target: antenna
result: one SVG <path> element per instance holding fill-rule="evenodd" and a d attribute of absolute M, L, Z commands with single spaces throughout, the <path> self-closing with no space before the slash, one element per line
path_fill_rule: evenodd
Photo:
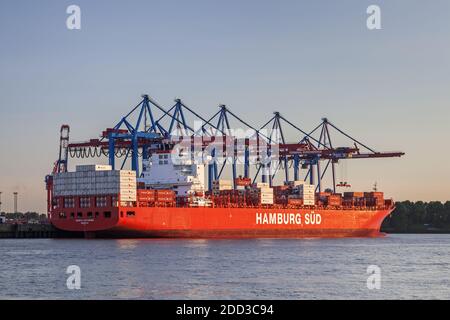
<path fill-rule="evenodd" d="M 1 209 L 2 204 L 1 199 L 2 192 L 0 192 L 0 212 L 2 212 Z"/>
<path fill-rule="evenodd" d="M 375 182 L 373 186 L 373 191 L 376 192 L 377 190 L 377 182 Z"/>
<path fill-rule="evenodd" d="M 17 210 L 18 204 L 18 192 L 14 192 L 13 195 L 14 193 L 14 213 L 16 213 L 19 211 Z"/>

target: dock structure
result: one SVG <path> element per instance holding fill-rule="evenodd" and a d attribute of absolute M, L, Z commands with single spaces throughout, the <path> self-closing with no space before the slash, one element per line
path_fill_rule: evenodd
<path fill-rule="evenodd" d="M 55 228 L 49 224 L 0 224 L 0 238 L 77 238 L 82 236 L 80 234 L 62 231 Z"/>

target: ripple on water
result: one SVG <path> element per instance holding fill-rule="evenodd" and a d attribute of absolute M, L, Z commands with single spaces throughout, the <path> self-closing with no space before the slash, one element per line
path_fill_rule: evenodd
<path fill-rule="evenodd" d="M 390 235 L 384 238 L 370 239 L 292 239 L 230 240 L 170 240 L 156 239 L 128 240 L 2 239 L 0 249 L 0 298 L 7 299 L 170 299 L 406 299 L 450 299 L 450 235 Z M 66 286 L 66 267 L 73 264 L 81 267 L 82 290 L 68 290 Z M 381 290 L 367 290 L 367 267 L 374 264 L 381 268 Z"/>

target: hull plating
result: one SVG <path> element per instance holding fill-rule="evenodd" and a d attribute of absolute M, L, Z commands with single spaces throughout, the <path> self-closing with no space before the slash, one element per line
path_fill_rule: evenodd
<path fill-rule="evenodd" d="M 315 237 L 371 237 L 380 235 L 379 231 L 382 221 L 393 209 L 364 210 L 298 209 L 229 208 L 185 208 L 163 207 L 146 207 L 132 208 L 121 207 L 117 208 L 109 208 L 110 217 L 105 217 L 101 212 L 93 218 L 85 216 L 84 211 L 81 218 L 64 218 L 56 216 L 51 219 L 54 226 L 63 230 L 85 232 L 87 237 L 130 238 L 136 237 L 147 238 L 292 238 Z"/>

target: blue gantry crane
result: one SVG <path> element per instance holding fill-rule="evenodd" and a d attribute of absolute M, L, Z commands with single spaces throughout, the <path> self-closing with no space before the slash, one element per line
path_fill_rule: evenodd
<path fill-rule="evenodd" d="M 378 152 L 349 135 L 325 118 L 310 132 L 305 131 L 278 112 L 274 112 L 273 116 L 262 126 L 258 129 L 234 113 L 226 105 L 220 105 L 218 111 L 208 119 L 205 118 L 186 105 L 181 99 L 175 99 L 175 104 L 167 110 L 145 94 L 136 106 L 118 121 L 116 125 L 103 131 L 101 138 L 79 143 L 69 143 L 68 139 L 63 141 L 68 147 L 62 149 L 56 170 L 66 170 L 69 156 L 75 158 L 82 158 L 108 156 L 110 165 L 114 168 L 124 168 L 128 162 L 139 177 L 142 158 L 147 159 L 154 150 L 171 149 L 181 140 L 189 140 L 199 142 L 201 151 L 209 154 L 208 173 L 208 188 L 212 189 L 212 181 L 223 176 L 227 163 L 231 168 L 231 174 L 234 184 L 238 175 L 238 167 L 242 166 L 244 178 L 250 178 L 251 159 L 255 163 L 256 169 L 253 179 L 254 183 L 260 177 L 262 182 L 268 182 L 272 184 L 278 172 L 284 171 L 283 181 L 288 184 L 293 170 L 293 180 L 303 179 L 317 185 L 317 192 L 323 190 L 322 182 L 327 172 L 331 171 L 333 190 L 336 191 L 335 165 L 339 160 L 369 158 L 396 157 L 403 156 L 403 152 Z M 348 147 L 335 147 L 331 134 L 332 130 L 351 141 L 352 145 Z M 238 137 L 233 134 L 231 119 L 248 130 L 249 134 L 244 137 Z M 299 136 L 294 143 L 288 143 L 285 131 L 285 125 L 296 131 Z M 227 148 L 218 149 L 216 141 L 225 141 Z M 276 161 L 272 161 L 271 154 L 276 149 L 279 156 Z M 255 145 L 257 149 L 256 157 L 249 159 Z M 259 151 L 258 146 L 267 146 L 263 151 Z M 116 165 L 117 159 L 121 159 L 120 167 Z M 197 120 L 200 126 L 194 125 Z M 243 159 L 242 164 L 237 159 Z M 323 161 L 325 167 L 320 167 Z"/>

